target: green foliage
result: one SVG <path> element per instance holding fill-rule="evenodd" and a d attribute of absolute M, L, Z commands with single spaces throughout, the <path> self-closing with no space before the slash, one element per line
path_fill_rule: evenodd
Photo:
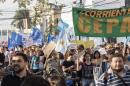
<path fill-rule="evenodd" d="M 18 2 L 19 7 L 21 8 L 23 8 L 21 7 L 26 8 L 27 5 L 30 5 L 30 1 L 33 1 L 31 0 L 15 0 L 12 2 L 16 3 L 14 2 Z"/>
<path fill-rule="evenodd" d="M 24 26 L 23 28 L 24 24 L 23 25 L 24 21 L 23 19 L 27 19 L 28 27 L 28 28 L 32 27 L 30 25 L 30 23 L 29 10 L 20 10 L 16 11 L 14 18 L 14 19 L 11 24 L 18 28 L 22 28 L 23 30 Z"/>
<path fill-rule="evenodd" d="M 34 26 L 41 23 L 41 21 L 43 10 L 44 5 L 45 1 L 46 0 L 37 0 L 37 1 L 39 4 L 34 7 L 34 11 L 35 11 L 33 16 L 32 17 L 30 23 L 29 21 L 30 25 L 30 26 Z M 24 8 L 28 7 L 26 6 L 31 4 L 29 3 L 33 0 L 15 0 L 15 3 L 17 1 L 19 5 L 20 8 L 24 7 L 22 8 Z"/>

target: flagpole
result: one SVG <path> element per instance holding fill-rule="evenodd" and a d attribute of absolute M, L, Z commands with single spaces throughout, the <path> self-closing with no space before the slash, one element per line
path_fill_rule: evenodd
<path fill-rule="evenodd" d="M 123 56 L 126 56 L 127 52 L 128 45 L 127 47 L 128 38 L 126 35 L 126 37 L 126 41 L 124 45 L 124 51 Z"/>
<path fill-rule="evenodd" d="M 24 27 L 27 31 L 28 27 L 27 18 L 25 18 L 24 20 L 23 18 L 24 23 Z"/>

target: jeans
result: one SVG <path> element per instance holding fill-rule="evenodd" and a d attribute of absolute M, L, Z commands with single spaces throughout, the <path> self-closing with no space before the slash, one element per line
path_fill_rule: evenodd
<path fill-rule="evenodd" d="M 88 79 L 82 78 L 82 86 L 96 86 L 94 84 L 94 80 L 92 79 Z"/>
<path fill-rule="evenodd" d="M 66 82 L 67 86 L 73 86 L 74 84 L 73 80 L 66 80 Z"/>

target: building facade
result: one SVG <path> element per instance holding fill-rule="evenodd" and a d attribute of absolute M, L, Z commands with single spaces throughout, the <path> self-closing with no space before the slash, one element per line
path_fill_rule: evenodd
<path fill-rule="evenodd" d="M 8 36 L 12 35 L 11 34 L 11 32 L 16 31 L 16 28 L 10 25 L 6 24 L 1 24 L 0 27 L 0 44 L 3 42 L 7 42 L 8 40 Z"/>

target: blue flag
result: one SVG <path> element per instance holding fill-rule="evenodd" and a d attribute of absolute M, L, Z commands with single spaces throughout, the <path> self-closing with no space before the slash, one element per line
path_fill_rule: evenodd
<path fill-rule="evenodd" d="M 31 32 L 30 36 L 33 40 L 35 44 L 40 44 L 40 46 L 43 42 L 43 35 L 41 31 L 37 28 L 35 27 L 36 28 L 32 28 L 32 32 Z"/>
<path fill-rule="evenodd" d="M 54 41 L 55 37 L 53 35 L 49 34 L 48 33 L 47 42 L 47 43 L 51 43 L 49 42 Z"/>
<path fill-rule="evenodd" d="M 14 48 L 13 47 L 12 43 L 11 38 L 8 37 L 8 49 Z"/>
<path fill-rule="evenodd" d="M 13 47 L 16 47 L 16 43 L 15 38 L 17 34 L 16 32 L 12 32 L 11 35 L 11 43 Z"/>
<path fill-rule="evenodd" d="M 18 46 L 19 45 L 23 45 L 23 40 L 21 39 L 23 39 L 22 35 L 18 34 L 16 34 L 15 39 L 16 45 Z"/>
<path fill-rule="evenodd" d="M 12 32 L 11 37 L 11 43 L 13 47 L 20 46 L 18 45 L 23 45 L 22 39 L 23 39 L 22 35 L 15 33 L 17 32 Z"/>

